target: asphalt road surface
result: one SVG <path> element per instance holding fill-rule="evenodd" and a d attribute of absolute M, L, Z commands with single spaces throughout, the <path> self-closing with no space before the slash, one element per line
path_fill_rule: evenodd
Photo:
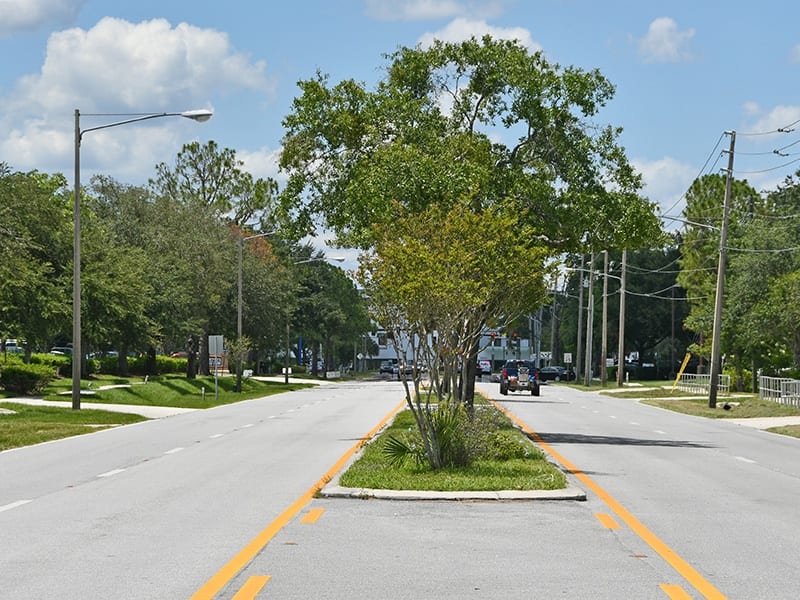
<path fill-rule="evenodd" d="M 571 484 L 586 491 L 587 501 L 402 501 L 326 498 L 313 495 L 314 488 L 335 475 L 355 449 L 403 400 L 398 382 L 381 381 L 330 385 L 171 417 L 51 443 L 0 453 L 0 598 L 26 599 L 341 598 L 639 599 L 732 598 L 747 600 L 796 598 L 800 575 L 800 441 L 725 421 L 697 418 L 555 385 L 543 387 L 540 398 L 524 394 L 500 397 L 497 384 L 478 384 L 521 422 L 570 474 Z"/>

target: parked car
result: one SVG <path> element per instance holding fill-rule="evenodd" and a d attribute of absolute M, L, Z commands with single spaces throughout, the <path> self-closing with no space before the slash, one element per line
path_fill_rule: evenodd
<path fill-rule="evenodd" d="M 550 366 L 546 367 L 542 367 L 539 371 L 539 377 L 540 381 L 570 381 L 575 380 L 576 376 L 574 371 L 563 366 Z"/>
<path fill-rule="evenodd" d="M 403 363 L 403 373 L 407 376 L 413 375 L 414 364 L 413 361 L 408 361 L 410 362 Z M 394 362 L 393 367 L 393 371 L 392 371 L 394 375 L 399 375 L 400 371 L 400 365 Z"/>
<path fill-rule="evenodd" d="M 540 383 L 538 379 L 538 369 L 532 361 L 524 360 L 508 360 L 504 365 L 501 371 L 500 382 L 500 393 L 505 396 L 510 392 L 529 390 L 532 396 L 540 396 Z"/>
<path fill-rule="evenodd" d="M 51 354 L 61 355 L 65 355 L 72 356 L 72 347 L 52 347 L 49 352 Z"/>
<path fill-rule="evenodd" d="M 476 372 L 478 376 L 491 376 L 492 372 L 492 364 L 490 360 L 479 360 L 477 366 Z"/>
<path fill-rule="evenodd" d="M 4 351 L 8 353 L 23 353 L 24 351 L 23 342 L 19 340 L 15 339 L 6 339 L 4 345 Z"/>
<path fill-rule="evenodd" d="M 393 361 L 389 360 L 381 362 L 379 369 L 379 374 L 392 374 L 396 365 Z"/>

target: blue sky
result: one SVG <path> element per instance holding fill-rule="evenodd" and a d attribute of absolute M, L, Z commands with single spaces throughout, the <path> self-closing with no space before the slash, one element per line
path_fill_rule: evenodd
<path fill-rule="evenodd" d="M 87 134 L 82 147 L 82 179 L 101 171 L 125 183 L 144 184 L 158 162 L 171 162 L 185 142 L 215 140 L 220 146 L 232 148 L 254 175 L 281 178 L 275 165 L 282 135 L 281 122 L 297 92 L 296 82 L 322 70 L 335 82 L 350 77 L 371 85 L 382 76 L 383 54 L 438 38 L 453 41 L 484 34 L 519 39 L 533 50 L 542 50 L 551 62 L 599 70 L 617 86 L 616 96 L 600 115 L 600 121 L 623 127 L 622 143 L 647 184 L 643 193 L 674 217 L 681 212 L 683 195 L 695 177 L 725 167 L 726 130 L 738 131 L 734 169 L 738 178 L 748 179 L 758 190 L 772 189 L 800 164 L 800 131 L 769 134 L 800 119 L 800 2 L 564 0 L 324 0 L 195 2 L 183 0 L 0 0 L 0 160 L 16 170 L 73 173 L 73 110 L 89 113 L 169 112 L 197 108 L 214 109 L 214 119 L 202 125 L 183 119 L 164 119 Z M 82 128 L 105 122 L 83 117 Z"/>

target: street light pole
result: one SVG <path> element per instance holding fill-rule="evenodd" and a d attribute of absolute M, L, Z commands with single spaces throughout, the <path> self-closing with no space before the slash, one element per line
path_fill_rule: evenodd
<path fill-rule="evenodd" d="M 274 234 L 278 230 L 274 230 L 248 236 L 244 236 L 240 235 L 238 243 L 238 258 L 237 281 L 237 346 L 241 344 L 243 333 L 242 317 L 243 311 L 243 250 L 244 242 L 255 238 L 264 237 Z M 242 371 L 243 363 L 241 354 L 242 350 L 240 347 L 236 349 L 238 353 L 237 364 L 237 374 L 235 391 L 241 392 L 242 380 Z"/>
<path fill-rule="evenodd" d="M 209 120 L 213 114 L 210 110 L 193 110 L 175 113 L 160 113 L 129 115 L 133 117 L 131 118 L 81 130 L 80 123 L 81 112 L 75 108 L 74 115 L 74 235 L 73 258 L 73 315 L 72 348 L 72 408 L 76 410 L 80 409 L 80 386 L 83 357 L 82 347 L 81 300 L 81 234 L 80 207 L 80 153 L 82 137 L 84 133 L 162 117 L 179 116 L 202 122 Z M 109 114 L 98 113 L 92 113 L 83 116 L 113 116 Z"/>

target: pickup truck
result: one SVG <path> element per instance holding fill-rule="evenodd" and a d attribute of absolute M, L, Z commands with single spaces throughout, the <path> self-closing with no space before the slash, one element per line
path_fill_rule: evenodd
<path fill-rule="evenodd" d="M 510 392 L 529 390 L 532 396 L 540 396 L 540 383 L 538 379 L 538 370 L 532 361 L 522 360 L 507 360 L 501 371 L 500 378 L 500 393 L 505 396 Z"/>

